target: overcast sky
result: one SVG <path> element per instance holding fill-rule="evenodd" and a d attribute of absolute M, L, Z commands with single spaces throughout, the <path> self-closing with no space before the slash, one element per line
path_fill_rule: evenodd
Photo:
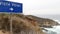
<path fill-rule="evenodd" d="M 24 14 L 32 14 L 32 15 L 35 15 L 40 17 L 46 17 L 46 18 L 56 19 L 56 21 L 58 21 L 59 23 L 60 19 L 59 18 L 60 18 L 60 0 L 9 0 L 9 1 L 13 1 L 13 2 L 19 2 L 19 3 L 23 3 L 23 12 Z M 60 33 L 60 26 L 55 29 L 54 29 L 56 32 Z M 51 15 L 50 17 L 49 15 Z M 53 14 L 53 15 L 52 14 Z M 59 15 L 58 15 L 59 14 Z M 44 16 L 45 15 L 45 16 Z M 54 15 L 54 16 L 53 16 Z M 58 21 L 59 20 L 59 21 Z"/>
<path fill-rule="evenodd" d="M 43 14 L 41 15 L 50 14 L 54 14 L 52 15 L 56 14 L 60 14 L 60 0 L 10 0 L 8 1 L 20 2 L 18 3 L 23 3 L 23 13 L 26 14 L 41 14 L 39 15 Z"/>

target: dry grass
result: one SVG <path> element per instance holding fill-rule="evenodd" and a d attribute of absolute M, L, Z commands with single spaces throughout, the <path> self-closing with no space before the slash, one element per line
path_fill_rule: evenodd
<path fill-rule="evenodd" d="M 7 34 L 6 32 L 8 32 L 8 34 L 10 33 L 10 21 L 12 18 L 12 30 L 13 34 L 41 34 L 45 34 L 40 27 L 39 27 L 37 22 L 35 21 L 37 20 L 30 19 L 26 17 L 24 16 L 26 15 L 19 14 L 21 15 L 16 14 L 10 15 L 8 14 L 0 14 L 0 30 L 2 30 Z M 11 16 L 11 19 L 10 17 Z M 25 33 L 22 33 L 23 32 Z M 32 32 L 33 32 L 34 33 L 32 33 Z"/>

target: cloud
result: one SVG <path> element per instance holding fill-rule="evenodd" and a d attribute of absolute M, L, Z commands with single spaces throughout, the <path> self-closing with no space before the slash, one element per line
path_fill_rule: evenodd
<path fill-rule="evenodd" d="M 14 0 L 8 0 L 11 1 L 23 3 L 23 13 L 26 14 L 60 14 L 60 0 L 18 0 L 20 1 Z"/>

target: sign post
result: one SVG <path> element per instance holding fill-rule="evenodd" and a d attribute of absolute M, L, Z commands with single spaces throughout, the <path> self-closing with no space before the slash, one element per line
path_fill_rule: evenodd
<path fill-rule="evenodd" d="M 19 3 L 7 1 L 0 1 L 0 12 L 5 12 L 12 13 L 10 12 L 15 13 L 22 13 L 22 3 Z M 12 10 L 14 11 L 11 11 Z"/>
<path fill-rule="evenodd" d="M 10 15 L 10 20 L 11 18 L 10 23 L 10 34 L 13 34 L 12 29 L 12 20 L 11 15 L 14 13 L 22 13 L 22 3 L 19 3 L 7 1 L 0 1 L 0 12 L 3 13 L 9 13 Z"/>

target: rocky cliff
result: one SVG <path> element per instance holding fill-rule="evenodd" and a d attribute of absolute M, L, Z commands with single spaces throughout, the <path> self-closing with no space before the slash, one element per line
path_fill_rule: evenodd
<path fill-rule="evenodd" d="M 11 33 L 11 30 L 12 32 L 12 34 L 44 34 L 46 33 L 41 30 L 44 30 L 40 27 L 47 27 L 51 26 L 58 25 L 58 23 L 50 19 L 41 18 L 34 16 L 29 16 L 31 15 L 27 16 L 29 15 L 17 14 L 0 14 L 0 31 L 2 31 L 2 32 L 7 34 L 6 32 L 10 32 L 8 34 Z M 12 30 L 11 29 L 12 26 Z"/>
<path fill-rule="evenodd" d="M 60 25 L 59 23 L 51 19 L 39 17 L 31 15 L 27 15 L 26 17 L 28 17 L 28 18 L 36 20 L 40 27 L 51 28 L 53 27 L 51 26 L 55 26 Z"/>

